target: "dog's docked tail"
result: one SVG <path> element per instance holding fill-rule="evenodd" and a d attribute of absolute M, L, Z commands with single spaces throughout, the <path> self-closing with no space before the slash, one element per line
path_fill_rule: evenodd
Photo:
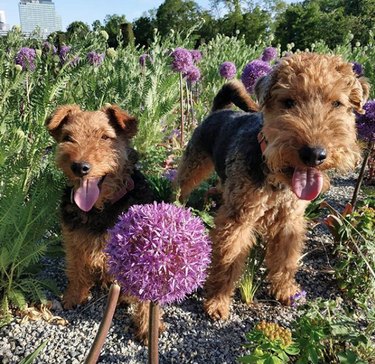
<path fill-rule="evenodd" d="M 235 105 L 245 112 L 255 112 L 259 111 L 259 106 L 252 98 L 248 93 L 244 85 L 240 81 L 236 80 L 227 83 L 222 87 L 215 97 L 213 101 L 212 112 L 223 109 L 227 109 L 231 107 L 231 103 Z"/>

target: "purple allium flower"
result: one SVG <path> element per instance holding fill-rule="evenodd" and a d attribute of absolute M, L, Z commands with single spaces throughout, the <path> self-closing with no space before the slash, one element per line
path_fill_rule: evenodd
<path fill-rule="evenodd" d="M 60 60 L 63 65 L 66 61 L 68 56 L 69 51 L 70 53 L 71 47 L 69 46 L 64 45 L 62 46 L 61 47 L 59 53 Z"/>
<path fill-rule="evenodd" d="M 290 298 L 291 303 L 291 307 L 296 307 L 300 305 L 305 303 L 306 301 L 306 291 L 302 290 L 303 291 L 298 292 L 292 296 Z"/>
<path fill-rule="evenodd" d="M 89 63 L 93 66 L 97 67 L 103 62 L 104 58 L 104 54 L 100 54 L 94 51 L 90 51 L 87 55 L 87 59 Z"/>
<path fill-rule="evenodd" d="M 194 83 L 198 81 L 200 79 L 201 75 L 199 68 L 193 65 L 189 67 L 186 72 L 183 73 L 184 77 L 188 78 L 187 79 L 190 83 Z"/>
<path fill-rule="evenodd" d="M 191 54 L 187 49 L 181 48 L 176 48 L 171 54 L 172 59 L 173 57 L 172 65 L 172 69 L 177 72 L 181 72 L 186 73 L 189 68 L 193 65 L 193 58 Z"/>
<path fill-rule="evenodd" d="M 22 47 L 19 51 L 16 56 L 15 61 L 16 64 L 22 66 L 22 70 L 31 70 L 31 71 L 35 70 L 35 63 L 36 53 L 35 49 L 26 47 Z"/>
<path fill-rule="evenodd" d="M 177 175 L 177 170 L 173 168 L 169 168 L 168 170 L 167 168 L 163 174 L 163 177 L 172 182 L 174 181 Z"/>
<path fill-rule="evenodd" d="M 359 138 L 368 141 L 375 141 L 375 100 L 370 100 L 366 102 L 363 108 L 365 110 L 365 114 L 356 114 L 356 122 L 358 133 Z"/>
<path fill-rule="evenodd" d="M 219 67 L 219 74 L 224 78 L 229 80 L 235 77 L 237 70 L 235 64 L 227 61 L 227 62 L 222 63 Z"/>
<path fill-rule="evenodd" d="M 361 64 L 357 62 L 352 62 L 353 67 L 352 67 L 355 74 L 359 77 L 364 75 L 363 68 Z"/>
<path fill-rule="evenodd" d="M 172 204 L 154 202 L 153 204 L 141 205 L 133 205 L 126 213 L 121 215 L 116 225 L 109 232 L 109 241 L 106 248 L 106 252 L 109 256 L 109 271 L 119 282 L 122 286 L 124 293 L 135 296 L 142 300 L 148 300 L 162 304 L 183 299 L 185 295 L 191 293 L 203 283 L 206 277 L 206 270 L 210 261 L 211 247 L 203 224 L 199 218 L 193 217 L 190 211 Z"/>
<path fill-rule="evenodd" d="M 50 53 L 55 54 L 57 53 L 57 49 L 54 45 L 47 41 L 46 41 L 42 43 L 44 44 L 43 45 L 42 47 L 44 52 L 46 53 Z"/>
<path fill-rule="evenodd" d="M 265 48 L 262 55 L 261 60 L 265 62 L 269 62 L 275 59 L 276 59 L 278 52 L 276 48 L 272 47 L 268 47 L 266 48 Z"/>
<path fill-rule="evenodd" d="M 170 134 L 166 137 L 166 140 L 171 141 L 173 141 L 173 139 L 177 139 L 180 138 L 181 134 L 181 133 L 180 129 L 173 129 Z"/>
<path fill-rule="evenodd" d="M 253 93 L 255 84 L 258 78 L 268 74 L 271 70 L 272 68 L 268 63 L 261 60 L 254 60 L 246 65 L 241 76 L 241 79 L 246 88 L 249 93 Z"/>
<path fill-rule="evenodd" d="M 190 51 L 192 58 L 194 64 L 198 63 L 202 58 L 202 54 L 201 51 L 197 50 L 193 49 L 195 50 L 190 50 Z"/>
<path fill-rule="evenodd" d="M 139 58 L 139 62 L 141 66 L 141 67 L 145 67 L 146 61 L 150 56 L 148 55 L 150 54 L 144 53 L 146 54 L 142 54 Z"/>

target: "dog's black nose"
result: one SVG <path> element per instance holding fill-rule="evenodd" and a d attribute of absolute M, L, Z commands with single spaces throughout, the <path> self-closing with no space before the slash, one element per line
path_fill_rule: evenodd
<path fill-rule="evenodd" d="M 299 151 L 299 156 L 302 162 L 306 165 L 312 167 L 317 166 L 323 163 L 327 156 L 326 150 L 322 148 L 318 147 L 313 147 L 303 146 Z"/>
<path fill-rule="evenodd" d="M 82 177 L 86 175 L 90 172 L 91 168 L 91 165 L 87 162 L 73 162 L 71 166 L 71 169 L 76 176 L 78 177 Z"/>

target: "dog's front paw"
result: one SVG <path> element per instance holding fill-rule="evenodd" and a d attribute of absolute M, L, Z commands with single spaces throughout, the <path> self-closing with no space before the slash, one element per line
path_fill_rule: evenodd
<path fill-rule="evenodd" d="M 216 298 L 211 298 L 206 300 L 204 303 L 204 308 L 207 314 L 214 320 L 220 320 L 220 319 L 224 320 L 228 319 L 230 310 L 229 307 L 229 301 L 227 300 L 219 299 L 215 297 Z"/>
<path fill-rule="evenodd" d="M 89 292 L 72 292 L 68 289 L 63 295 L 62 302 L 63 308 L 67 310 L 72 309 L 78 305 L 85 303 L 88 299 L 89 295 Z"/>
<path fill-rule="evenodd" d="M 291 306 L 293 303 L 293 297 L 300 292 L 301 292 L 301 290 L 300 286 L 295 283 L 291 283 L 287 285 L 285 285 L 285 284 L 276 288 L 272 290 L 271 291 L 275 298 L 284 305 Z"/>

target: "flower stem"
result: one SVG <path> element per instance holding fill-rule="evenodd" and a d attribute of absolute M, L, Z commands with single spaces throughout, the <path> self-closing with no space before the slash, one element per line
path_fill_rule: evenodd
<path fill-rule="evenodd" d="M 159 360 L 158 355 L 158 347 L 159 325 L 159 304 L 151 301 L 149 311 L 149 326 L 148 349 L 148 364 L 158 364 Z"/>
<path fill-rule="evenodd" d="M 93 344 L 87 357 L 85 364 L 95 364 L 99 357 L 101 349 L 103 345 L 111 324 L 112 320 L 116 307 L 120 292 L 120 287 L 117 283 L 113 283 L 110 288 L 106 306 L 103 317 Z"/>
<path fill-rule="evenodd" d="M 180 116 L 180 139 L 180 144 L 181 148 L 183 148 L 184 142 L 184 109 L 183 90 L 183 76 L 181 72 L 180 73 Z"/>
<path fill-rule="evenodd" d="M 353 194 L 352 198 L 351 203 L 353 210 L 354 210 L 357 200 L 360 188 L 362 184 L 365 172 L 366 167 L 372 150 L 374 146 L 374 142 L 370 140 L 367 145 L 366 152 L 364 157 L 359 175 L 357 179 L 356 185 Z"/>

